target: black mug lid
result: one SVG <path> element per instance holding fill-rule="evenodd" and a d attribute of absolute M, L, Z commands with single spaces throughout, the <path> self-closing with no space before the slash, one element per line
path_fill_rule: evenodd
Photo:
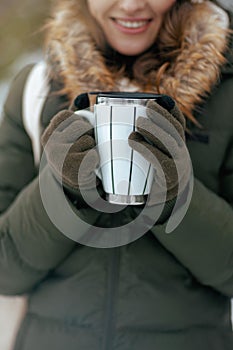
<path fill-rule="evenodd" d="M 112 91 L 110 92 L 90 92 L 91 95 L 96 95 L 96 99 L 98 99 L 100 97 L 116 98 L 129 99 L 155 99 L 161 96 L 160 94 L 149 93 L 139 92 L 124 92 Z"/>

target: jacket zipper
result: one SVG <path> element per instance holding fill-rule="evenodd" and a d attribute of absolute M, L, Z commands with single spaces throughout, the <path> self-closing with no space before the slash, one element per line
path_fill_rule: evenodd
<path fill-rule="evenodd" d="M 111 248 L 110 257 L 110 262 L 108 270 L 107 290 L 106 303 L 105 322 L 104 329 L 103 350 L 112 350 L 112 345 L 114 336 L 115 322 L 115 316 L 116 318 L 115 311 L 116 313 L 115 307 L 117 292 L 118 283 L 119 277 L 119 268 L 120 252 L 120 248 L 118 247 L 116 248 Z"/>

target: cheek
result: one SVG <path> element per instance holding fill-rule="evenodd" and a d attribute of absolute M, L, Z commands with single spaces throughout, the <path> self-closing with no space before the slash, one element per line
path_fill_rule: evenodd
<path fill-rule="evenodd" d="M 103 19 L 106 9 L 105 10 L 106 5 L 105 0 L 103 4 L 103 0 L 99 1 L 95 0 L 88 0 L 87 3 L 89 11 L 89 12 L 91 15 L 102 28 L 104 20 Z"/>
<path fill-rule="evenodd" d="M 170 10 L 172 6 L 176 3 L 176 0 L 163 0 L 155 1 L 157 0 L 152 0 L 151 5 L 155 12 L 162 14 L 163 14 Z"/>
<path fill-rule="evenodd" d="M 166 6 L 165 11 L 167 11 L 178 1 L 174 0 L 169 0 L 166 2 L 165 0 L 165 8 Z"/>
<path fill-rule="evenodd" d="M 96 18 L 98 13 L 100 9 L 99 8 L 98 1 L 88 0 L 87 3 L 88 8 L 91 15 L 95 18 Z"/>

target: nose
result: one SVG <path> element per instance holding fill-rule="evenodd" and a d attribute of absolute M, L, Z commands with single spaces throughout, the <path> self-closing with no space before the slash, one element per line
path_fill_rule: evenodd
<path fill-rule="evenodd" d="M 133 14 L 138 11 L 142 10 L 145 6 L 145 0 L 121 0 L 120 3 L 120 9 L 125 12 L 129 14 Z"/>

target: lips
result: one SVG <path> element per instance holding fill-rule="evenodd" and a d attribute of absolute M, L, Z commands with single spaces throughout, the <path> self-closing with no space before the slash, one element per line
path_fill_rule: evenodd
<path fill-rule="evenodd" d="M 125 18 L 112 18 L 112 20 L 114 24 L 117 28 L 119 30 L 122 32 L 130 34 L 137 34 L 146 31 L 150 24 L 152 20 L 151 18 L 145 19 L 141 19 L 133 18 L 135 19 L 129 18 L 131 19 Z"/>

